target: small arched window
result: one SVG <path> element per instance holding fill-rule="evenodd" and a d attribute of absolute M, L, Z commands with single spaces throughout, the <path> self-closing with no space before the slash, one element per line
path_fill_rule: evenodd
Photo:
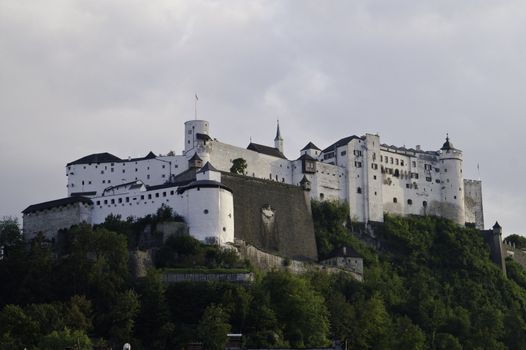
<path fill-rule="evenodd" d="M 393 199 L 393 203 L 397 203 L 397 199 L 395 196 Z"/>
<path fill-rule="evenodd" d="M 362 193 L 362 191 L 361 187 L 357 187 L 357 193 L 360 194 Z"/>

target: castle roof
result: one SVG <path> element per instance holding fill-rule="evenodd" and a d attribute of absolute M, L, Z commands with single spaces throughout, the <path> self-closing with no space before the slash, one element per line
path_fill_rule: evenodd
<path fill-rule="evenodd" d="M 211 140 L 211 137 L 209 135 L 201 133 L 196 133 L 196 137 L 197 139 L 207 141 Z"/>
<path fill-rule="evenodd" d="M 317 159 L 307 154 L 303 154 L 296 160 L 306 160 L 317 161 Z"/>
<path fill-rule="evenodd" d="M 197 160 L 200 161 L 203 160 L 198 156 L 197 152 L 189 159 L 189 161 L 193 161 Z"/>
<path fill-rule="evenodd" d="M 309 142 L 306 146 L 301 149 L 301 151 L 312 149 L 321 151 L 316 145 L 311 142 Z"/>
<path fill-rule="evenodd" d="M 341 139 L 324 149 L 322 152 L 325 152 L 332 151 L 338 148 L 339 147 L 346 145 L 352 140 L 357 139 L 362 139 L 362 137 L 359 137 L 355 135 L 353 135 Z"/>
<path fill-rule="evenodd" d="M 267 146 L 254 143 L 251 142 L 248 146 L 247 149 L 260 153 L 275 157 L 281 158 L 283 159 L 287 159 L 284 154 L 280 152 L 277 148 Z"/>
<path fill-rule="evenodd" d="M 150 159 L 154 159 L 157 157 L 154 153 L 150 151 L 145 157 L 134 158 L 128 159 L 122 159 L 112 154 L 107 152 L 101 153 L 97 153 L 86 156 L 69 163 L 67 163 L 67 166 L 79 164 L 103 163 L 127 162 L 143 160 Z"/>
<path fill-rule="evenodd" d="M 497 220 L 493 227 L 493 229 L 501 229 L 502 228 L 499 224 Z"/>
<path fill-rule="evenodd" d="M 177 191 L 178 194 L 182 194 L 187 190 L 194 188 L 221 188 L 226 190 L 232 193 L 233 191 L 228 187 L 217 181 L 211 180 L 197 180 L 199 181 L 194 181 L 189 184 L 188 185 L 179 187 Z"/>
<path fill-rule="evenodd" d="M 90 205 L 94 204 L 90 199 L 85 197 L 76 196 L 74 197 L 68 197 L 56 200 L 49 201 L 31 205 L 22 211 L 23 214 L 26 214 L 40 211 L 53 208 L 65 206 L 72 204 L 78 203 L 82 203 Z"/>
<path fill-rule="evenodd" d="M 446 142 L 443 145 L 441 149 L 442 150 L 448 150 L 455 149 L 453 145 L 449 140 L 449 136 L 447 134 L 446 138 Z"/>
<path fill-rule="evenodd" d="M 208 162 L 197 172 L 199 173 L 203 173 L 208 171 L 212 171 L 219 172 L 210 162 Z"/>

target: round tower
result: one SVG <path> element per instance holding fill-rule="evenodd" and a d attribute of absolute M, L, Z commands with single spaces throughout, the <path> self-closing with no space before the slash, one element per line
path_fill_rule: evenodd
<path fill-rule="evenodd" d="M 442 216 L 447 218 L 461 225 L 465 225 L 464 194 L 464 182 L 462 170 L 463 157 L 461 150 L 456 149 L 450 141 L 447 134 L 446 141 L 441 148 L 439 158 L 441 165 L 440 172 L 442 212 Z"/>
<path fill-rule="evenodd" d="M 209 131 L 209 122 L 205 120 L 192 120 L 185 122 L 185 143 L 184 154 L 185 154 L 199 145 L 204 143 L 208 140 L 210 140 Z"/>

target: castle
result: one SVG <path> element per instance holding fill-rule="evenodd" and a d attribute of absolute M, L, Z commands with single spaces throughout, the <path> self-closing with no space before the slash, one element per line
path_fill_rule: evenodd
<path fill-rule="evenodd" d="M 212 137 L 209 121 L 203 120 L 190 120 L 185 123 L 184 136 L 184 149 L 181 155 L 170 154 L 164 156 L 148 153 L 145 157 L 122 159 L 109 153 L 92 154 L 66 164 L 67 197 L 58 200 L 32 205 L 23 211 L 23 226 L 25 238 L 30 238 L 39 232 L 52 239 L 57 231 L 81 222 L 100 224 L 109 214 L 140 217 L 155 213 L 162 204 L 167 205 L 184 218 L 188 225 L 190 234 L 200 240 L 222 244 L 233 242 L 235 237 L 247 235 L 253 225 L 262 226 L 252 239 L 266 240 L 263 244 L 278 249 L 280 235 L 299 236 L 297 225 L 308 232 L 313 230 L 304 215 L 310 211 L 310 199 L 346 201 L 349 205 L 351 219 L 358 222 L 382 222 L 384 213 L 403 215 L 434 215 L 448 218 L 461 225 L 469 223 L 480 229 L 484 229 L 481 181 L 463 179 L 462 151 L 455 148 L 448 137 L 439 150 L 425 151 L 418 146 L 414 148 L 398 147 L 382 144 L 379 135 L 369 134 L 342 138 L 322 150 L 308 141 L 296 160 L 288 160 L 283 153 L 284 140 L 278 125 L 273 147 L 252 143 L 244 148 L 223 143 Z M 247 163 L 242 177 L 229 174 L 234 160 L 241 158 Z M 287 228 L 287 217 L 297 216 L 293 225 Z M 287 206 L 301 205 L 295 210 L 287 210 Z M 279 217 L 275 219 L 277 207 L 281 207 Z M 249 193 L 257 188 L 258 197 Z M 306 256 L 315 256 L 316 252 L 312 251 Z"/>

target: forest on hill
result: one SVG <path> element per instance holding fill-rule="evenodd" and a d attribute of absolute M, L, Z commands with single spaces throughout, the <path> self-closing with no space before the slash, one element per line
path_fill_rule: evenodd
<path fill-rule="evenodd" d="M 145 278 L 133 280 L 128 270 L 128 248 L 136 245 L 137 232 L 149 222 L 175 217 L 164 214 L 141 220 L 110 218 L 105 224 L 95 228 L 84 225 L 71 228 L 60 247 L 52 246 L 40 236 L 28 244 L 23 243 L 17 221 L 7 218 L 0 221 L 0 245 L 5 246 L 5 256 L 0 262 L 0 349 L 58 349 L 70 346 L 79 349 L 121 348 L 124 342 L 132 343 L 132 349 L 179 349 L 189 342 L 201 340 L 209 350 L 224 348 L 227 332 L 243 333 L 246 348 L 307 347 L 329 346 L 336 339 L 351 349 L 492 349 L 526 349 L 526 271 L 512 261 L 507 261 L 508 278 L 489 260 L 489 249 L 476 229 L 458 226 L 444 219 L 433 217 L 402 217 L 386 216 L 384 228 L 377 234 L 381 250 L 370 249 L 348 232 L 348 209 L 344 204 L 312 202 L 319 254 L 324 257 L 337 247 L 350 246 L 364 257 L 365 282 L 357 282 L 344 273 L 330 275 L 320 272 L 297 275 L 281 272 L 261 273 L 231 252 L 202 244 L 189 237 L 171 237 L 160 249 L 156 262 L 158 269 L 151 270 Z M 205 269 L 250 269 L 256 273 L 256 282 L 249 284 L 188 282 L 164 284 L 161 278 L 162 268 L 186 267 Z"/>

